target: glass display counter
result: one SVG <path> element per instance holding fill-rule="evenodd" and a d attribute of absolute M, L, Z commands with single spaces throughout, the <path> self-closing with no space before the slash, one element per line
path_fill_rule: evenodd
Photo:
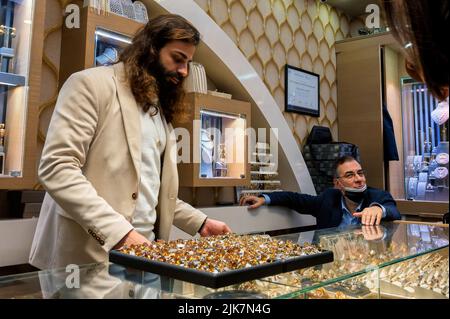
<path fill-rule="evenodd" d="M 112 263 L 106 263 L 86 265 L 64 269 L 58 269 L 10 276 L 0 277 L 0 298 L 117 298 L 124 299 L 137 298 L 168 299 L 191 298 L 195 299 L 234 298 L 274 298 L 278 299 L 305 298 L 328 298 L 351 299 L 378 298 L 448 298 L 449 276 L 448 243 L 448 227 L 434 225 L 395 223 L 385 223 L 378 227 L 364 227 L 336 228 L 277 236 L 280 239 L 290 240 L 301 243 L 308 242 L 320 243 L 324 248 L 331 249 L 334 253 L 334 262 L 217 289 L 209 288 L 149 273 L 128 269 Z"/>
<path fill-rule="evenodd" d="M 387 223 L 377 227 L 371 227 L 367 226 L 347 228 L 341 231 L 337 228 L 318 231 L 313 232 L 313 241 L 318 242 L 326 249 L 334 251 L 334 262 L 297 271 L 267 279 L 272 282 L 298 287 L 299 291 L 283 297 L 304 298 L 329 298 L 348 299 L 381 298 L 448 298 L 448 268 L 449 264 L 448 255 L 448 227 L 420 224 L 394 223 Z M 311 232 L 301 234 L 298 240 L 302 241 L 306 237 L 311 236 Z"/>

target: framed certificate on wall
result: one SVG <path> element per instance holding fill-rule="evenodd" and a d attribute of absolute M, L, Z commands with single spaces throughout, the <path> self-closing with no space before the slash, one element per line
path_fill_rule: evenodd
<path fill-rule="evenodd" d="M 319 75 L 290 65 L 285 65 L 285 111 L 290 112 L 294 112 L 311 116 L 320 117 L 320 79 Z"/>

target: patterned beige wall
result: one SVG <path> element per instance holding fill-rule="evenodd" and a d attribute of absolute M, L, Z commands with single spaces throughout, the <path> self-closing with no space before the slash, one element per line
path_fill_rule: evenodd
<path fill-rule="evenodd" d="M 288 113 L 284 115 L 299 145 L 303 144 L 312 126 L 317 124 L 330 127 L 336 140 L 337 136 L 337 108 L 335 42 L 350 36 L 350 20 L 345 14 L 317 0 L 196 0 L 196 2 L 217 22 L 236 44 L 254 67 L 275 98 L 281 110 L 284 110 L 284 67 L 286 63 L 319 73 L 321 77 L 321 117 L 317 118 Z M 48 125 L 56 100 L 59 81 L 61 31 L 63 19 L 61 13 L 69 0 L 47 0 L 43 68 L 43 82 L 39 112 L 38 159 L 42 149 Z"/>
<path fill-rule="evenodd" d="M 337 96 L 335 42 L 350 36 L 350 20 L 345 14 L 317 0 L 196 0 L 197 4 L 224 30 L 240 49 L 258 73 L 274 97 L 297 141 L 299 146 L 303 145 L 313 125 L 320 125 L 330 127 L 334 138 L 337 139 Z M 284 67 L 286 63 L 320 74 L 320 88 L 321 114 L 319 118 L 284 112 Z"/>

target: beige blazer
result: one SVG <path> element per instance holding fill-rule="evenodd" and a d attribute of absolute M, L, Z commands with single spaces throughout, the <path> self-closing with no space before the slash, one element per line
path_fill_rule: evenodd
<path fill-rule="evenodd" d="M 93 68 L 73 74 L 62 87 L 50 124 L 38 171 L 40 181 L 47 192 L 42 207 L 30 254 L 30 264 L 42 269 L 64 267 L 68 264 L 81 264 L 106 261 L 110 250 L 133 228 L 131 222 L 136 203 L 140 178 L 141 150 L 141 134 L 139 109 L 125 77 L 124 65 L 120 63 L 114 66 Z M 155 230 L 156 238 L 168 240 L 172 224 L 192 235 L 198 231 L 206 216 L 198 210 L 178 199 L 178 178 L 176 162 L 176 139 L 171 125 L 165 125 L 167 141 L 162 163 L 161 183 Z"/>

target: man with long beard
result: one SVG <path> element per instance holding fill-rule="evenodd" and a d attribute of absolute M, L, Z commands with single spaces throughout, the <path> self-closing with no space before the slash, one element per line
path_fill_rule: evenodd
<path fill-rule="evenodd" d="M 231 232 L 225 223 L 207 218 L 205 214 L 178 199 L 178 178 L 176 164 L 176 140 L 171 123 L 175 117 L 183 112 L 181 100 L 183 95 L 182 82 L 188 74 L 188 65 L 200 40 L 199 32 L 185 19 L 176 15 L 162 15 L 150 21 L 135 37 L 131 45 L 124 50 L 120 57 L 120 62 L 112 66 L 88 69 L 74 74 L 69 78 L 61 89 L 49 128 L 39 167 L 39 179 L 47 192 L 42 207 L 30 255 L 30 264 L 42 269 L 64 267 L 69 264 L 82 264 L 107 261 L 109 250 L 127 245 L 147 243 L 156 239 L 168 240 L 172 224 L 192 235 L 206 236 Z"/>

